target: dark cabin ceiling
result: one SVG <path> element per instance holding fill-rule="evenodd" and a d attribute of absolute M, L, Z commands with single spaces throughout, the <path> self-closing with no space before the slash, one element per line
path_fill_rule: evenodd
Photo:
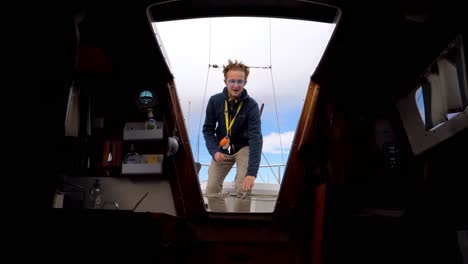
<path fill-rule="evenodd" d="M 467 19 L 461 8 L 461 2 L 439 1 L 421 1 L 378 1 L 373 3 L 366 1 L 322 1 L 320 2 L 338 6 L 343 13 L 336 32 L 319 68 L 315 72 L 313 79 L 321 83 L 325 91 L 344 103 L 364 107 L 380 105 L 382 101 L 403 96 L 416 86 L 417 77 L 454 37 L 460 33 L 466 34 Z M 91 3 L 84 6 L 85 17 L 80 26 L 81 38 L 81 46 L 97 46 L 104 50 L 122 78 L 135 82 L 155 81 L 164 82 L 171 78 L 155 42 L 146 13 L 146 7 L 159 1 L 124 1 L 110 5 L 101 5 L 97 3 Z M 304 9 L 304 2 L 290 1 L 216 1 L 212 0 L 194 1 L 180 1 L 174 4 L 177 8 L 167 8 L 164 12 L 151 14 L 161 20 L 169 20 L 209 16 L 253 15 L 296 18 L 326 21 L 330 19 L 330 9 L 323 6 L 315 11 Z"/>

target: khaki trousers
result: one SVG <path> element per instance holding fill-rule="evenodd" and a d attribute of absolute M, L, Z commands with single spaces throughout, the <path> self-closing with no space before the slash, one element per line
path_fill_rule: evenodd
<path fill-rule="evenodd" d="M 237 166 L 235 181 L 235 190 L 237 194 L 235 197 L 229 197 L 229 199 L 233 200 L 233 208 L 234 212 L 250 212 L 250 191 L 244 191 L 242 187 L 245 177 L 247 173 L 249 153 L 249 147 L 245 146 L 236 153 L 232 155 L 225 155 L 225 160 L 221 162 L 218 162 L 212 159 L 208 172 L 208 180 L 205 194 L 206 192 L 208 203 L 208 209 L 211 211 L 226 212 L 227 210 L 225 196 L 222 192 L 223 183 L 226 177 L 235 163 Z"/>

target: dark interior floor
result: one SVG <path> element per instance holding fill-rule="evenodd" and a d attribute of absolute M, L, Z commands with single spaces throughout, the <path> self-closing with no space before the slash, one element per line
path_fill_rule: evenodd
<path fill-rule="evenodd" d="M 392 210 L 371 208 L 367 210 L 352 208 L 347 201 L 344 188 L 328 186 L 327 218 L 325 227 L 324 258 L 324 263 L 330 264 L 335 263 L 452 263 L 463 264 L 463 255 L 467 256 L 468 252 L 463 252 L 458 237 L 460 231 L 468 230 L 468 221 L 465 213 L 451 214 L 447 213 L 447 206 L 430 203 L 443 192 L 428 189 L 419 197 L 400 210 Z"/>

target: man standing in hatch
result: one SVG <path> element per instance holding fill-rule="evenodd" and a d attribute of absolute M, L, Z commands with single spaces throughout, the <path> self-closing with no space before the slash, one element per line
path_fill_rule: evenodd
<path fill-rule="evenodd" d="M 249 73 L 249 68 L 241 62 L 229 60 L 223 70 L 225 87 L 222 92 L 211 96 L 207 105 L 205 121 L 203 127 L 203 133 L 208 151 L 213 157 L 208 172 L 208 181 L 205 192 L 208 198 L 208 206 L 211 211 L 226 211 L 225 199 L 220 196 L 225 178 L 235 163 L 237 167 L 235 186 L 238 198 L 234 204 L 234 211 L 250 212 L 250 199 L 249 195 L 254 184 L 260 164 L 263 141 L 261 130 L 260 110 L 256 101 L 249 96 L 245 87 Z"/>

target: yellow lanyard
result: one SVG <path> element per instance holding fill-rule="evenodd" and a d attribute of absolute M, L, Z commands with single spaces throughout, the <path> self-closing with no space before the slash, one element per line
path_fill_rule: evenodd
<path fill-rule="evenodd" d="M 241 101 L 237 109 L 237 111 L 233 119 L 229 122 L 228 109 L 227 100 L 225 100 L 225 117 L 226 125 L 227 135 L 230 135 L 230 131 L 234 123 L 235 119 L 241 108 L 243 103 L 243 101 Z"/>

